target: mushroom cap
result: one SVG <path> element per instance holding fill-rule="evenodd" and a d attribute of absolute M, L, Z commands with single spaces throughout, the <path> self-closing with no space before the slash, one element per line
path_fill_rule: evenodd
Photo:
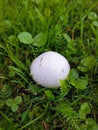
<path fill-rule="evenodd" d="M 47 51 L 49 52 L 46 52 L 40 55 L 36 58 L 34 60 L 31 65 L 30 69 L 30 73 L 34 81 L 38 84 L 44 87 L 51 88 L 58 88 L 60 85 L 60 80 L 62 80 L 66 79 L 66 78 L 68 75 L 70 70 L 70 66 L 66 58 L 60 54 L 56 52 L 51 51 Z"/>

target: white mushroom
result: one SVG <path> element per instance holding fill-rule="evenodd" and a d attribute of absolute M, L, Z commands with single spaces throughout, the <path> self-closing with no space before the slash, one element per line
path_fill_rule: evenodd
<path fill-rule="evenodd" d="M 68 75 L 70 70 L 70 66 L 66 58 L 60 54 L 56 52 L 50 51 L 48 52 L 46 52 L 40 55 L 36 58 L 35 59 L 32 63 L 30 69 L 30 74 L 31 74 L 34 81 L 38 84 L 45 87 L 50 88 L 56 88 L 60 86 L 60 80 L 62 80 L 66 79 L 66 78 Z"/>

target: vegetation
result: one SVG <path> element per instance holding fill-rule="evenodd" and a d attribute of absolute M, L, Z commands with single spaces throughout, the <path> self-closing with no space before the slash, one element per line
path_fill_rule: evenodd
<path fill-rule="evenodd" d="M 98 130 L 98 14 L 98 0 L 0 0 L 0 130 Z M 69 76 L 65 81 L 61 81 L 61 86 L 57 89 L 47 89 L 38 85 L 33 81 L 31 77 L 29 68 L 33 59 L 42 53 L 50 50 L 58 52 L 67 58 L 71 66 L 71 70 Z"/>

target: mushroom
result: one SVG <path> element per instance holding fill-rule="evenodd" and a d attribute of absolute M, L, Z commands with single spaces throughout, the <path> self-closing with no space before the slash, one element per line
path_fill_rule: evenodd
<path fill-rule="evenodd" d="M 34 81 L 38 84 L 44 87 L 49 88 L 58 88 L 60 85 L 60 80 L 62 80 L 66 79 L 66 78 L 68 75 L 70 70 L 70 66 L 66 58 L 60 54 L 56 52 L 51 51 L 47 51 L 49 52 L 46 52 L 40 55 L 36 58 L 35 58 L 30 67 L 30 73 Z"/>

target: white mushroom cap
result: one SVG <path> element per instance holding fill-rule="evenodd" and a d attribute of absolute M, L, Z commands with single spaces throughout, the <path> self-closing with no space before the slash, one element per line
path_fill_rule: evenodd
<path fill-rule="evenodd" d="M 40 55 L 36 58 L 35 59 L 32 63 L 30 68 L 30 72 L 34 81 L 42 86 L 49 88 L 56 88 L 60 86 L 60 80 L 63 80 L 67 78 L 65 77 L 67 77 L 70 70 L 70 66 L 66 58 L 64 57 L 60 54 L 56 52 L 50 51 L 48 52 L 46 52 Z"/>

